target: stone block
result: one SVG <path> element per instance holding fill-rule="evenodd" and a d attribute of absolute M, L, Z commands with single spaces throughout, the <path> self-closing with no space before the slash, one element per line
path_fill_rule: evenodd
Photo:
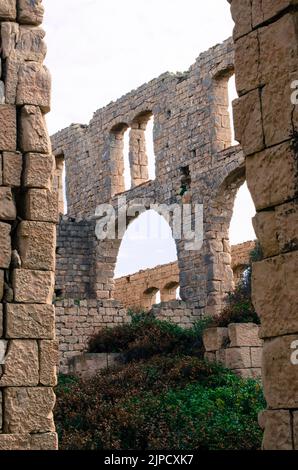
<path fill-rule="evenodd" d="M 236 323 L 228 325 L 228 333 L 230 340 L 230 348 L 247 346 L 248 347 L 262 347 L 262 342 L 259 337 L 259 326 L 253 323 L 242 323 L 244 324 L 239 323 L 237 324 Z"/>
<path fill-rule="evenodd" d="M 39 106 L 43 113 L 50 112 L 51 88 L 51 78 L 48 69 L 38 62 L 27 62 L 20 65 L 18 77 L 18 83 L 16 101 L 16 105 L 28 105 Z"/>
<path fill-rule="evenodd" d="M 54 272 L 50 272 L 22 269 L 17 269 L 13 271 L 13 285 L 15 301 L 19 303 L 48 304 L 52 304 L 54 289 Z"/>
<path fill-rule="evenodd" d="M 22 268 L 26 269 L 39 270 L 55 271 L 55 257 L 56 235 L 56 228 L 54 224 L 39 222 L 22 221 L 18 226 L 17 237 L 17 241 L 18 251 L 21 258 Z"/>
<path fill-rule="evenodd" d="M 246 167 L 247 183 L 257 210 L 259 210 L 280 204 L 295 197 L 298 181 L 298 177 L 295 169 L 296 165 L 295 156 L 291 143 L 287 142 L 263 151 L 246 159 Z"/>
<path fill-rule="evenodd" d="M 0 301 L 2 301 L 4 292 L 4 270 L 0 270 Z"/>
<path fill-rule="evenodd" d="M 51 189 L 54 171 L 55 164 L 55 160 L 52 155 L 36 154 L 30 153 L 25 156 L 24 184 L 25 187 L 32 188 Z"/>
<path fill-rule="evenodd" d="M 262 375 L 261 368 L 248 368 L 246 369 L 234 369 L 233 372 L 237 375 L 243 378 L 248 379 L 260 379 Z"/>
<path fill-rule="evenodd" d="M 8 342 L 8 346 L 5 362 L 3 368 L 3 374 L 0 380 L 0 387 L 36 386 L 39 384 L 39 362 L 37 341 L 29 340 L 13 340 Z"/>
<path fill-rule="evenodd" d="M 259 47 L 258 32 L 254 32 L 241 38 L 235 43 L 235 69 L 237 72 L 235 78 L 237 91 L 239 96 L 259 87 L 260 83 L 259 60 Z"/>
<path fill-rule="evenodd" d="M 16 7 L 16 0 L 0 0 L 0 20 L 12 20 L 12 21 L 16 19 L 17 10 Z"/>
<path fill-rule="evenodd" d="M 25 219 L 33 221 L 49 222 L 58 223 L 58 196 L 56 192 L 42 189 L 29 189 L 26 196 L 25 209 Z"/>
<path fill-rule="evenodd" d="M 51 153 L 51 145 L 46 126 L 44 117 L 41 112 L 40 108 L 36 106 L 23 106 L 21 110 L 20 123 L 20 147 L 23 152 L 32 152 L 48 154 Z"/>
<path fill-rule="evenodd" d="M 58 341 L 52 341 L 44 340 L 39 342 L 39 348 L 40 370 L 40 383 L 45 386 L 57 386 L 57 372 L 56 367 L 59 361 L 58 354 Z"/>
<path fill-rule="evenodd" d="M 0 136 L 0 151 L 16 151 L 16 142 L 17 138 L 16 133 L 17 124 L 16 119 L 16 109 L 14 106 L 1 104 L 0 107 L 0 128 L 1 130 L 5 129 L 5 132 L 1 131 Z"/>
<path fill-rule="evenodd" d="M 252 29 L 251 17 L 252 13 L 252 9 L 251 0 L 243 0 L 240 2 L 237 0 L 231 0 L 231 11 L 232 17 L 235 23 L 235 26 L 233 35 L 235 40 L 240 37 L 249 33 Z"/>
<path fill-rule="evenodd" d="M 254 263 L 252 277 L 253 292 L 252 296 L 254 305 L 261 319 L 260 337 L 265 338 L 277 336 L 285 334 L 297 333 L 297 302 L 298 280 L 298 252 L 293 252 L 256 263 Z"/>
<path fill-rule="evenodd" d="M 293 344 L 298 341 L 298 335 L 294 335 L 284 336 L 265 341 L 263 352 L 262 371 L 264 391 L 265 398 L 269 408 L 277 409 L 298 408 L 298 367 L 293 360 L 294 355 Z"/>
<path fill-rule="evenodd" d="M 32 451 L 49 451 L 58 450 L 58 437 L 57 433 L 53 432 L 47 432 L 49 433 L 37 434 L 31 436 L 30 449 Z"/>
<path fill-rule="evenodd" d="M 240 348 L 227 348 L 225 354 L 226 367 L 232 369 L 240 369 L 251 368 L 251 363 L 250 348 L 248 347 L 244 347 Z"/>
<path fill-rule="evenodd" d="M 259 417 L 260 426 L 264 429 L 263 445 L 262 446 L 263 450 L 277 450 L 293 450 L 292 432 L 291 425 L 291 419 L 290 412 L 285 410 L 281 410 L 277 411 L 273 410 L 266 410 L 261 413 Z"/>
<path fill-rule="evenodd" d="M 53 432 L 49 432 L 51 433 L 35 434 L 31 435 L 27 434 L 0 434 L 0 451 L 39 451 L 58 450 L 58 441 L 57 434 Z"/>
<path fill-rule="evenodd" d="M 297 211 L 298 213 L 297 199 L 290 202 L 279 206 L 275 208 L 275 214 L 277 231 L 277 235 L 280 251 L 283 252 L 291 250 L 297 250 L 298 246 L 298 222 Z"/>
<path fill-rule="evenodd" d="M 264 139 L 262 127 L 262 121 L 261 104 L 259 90 L 254 90 L 241 97 L 233 102 L 233 108 L 235 132 L 235 139 L 240 142 L 246 156 L 261 151 L 264 147 Z"/>
<path fill-rule="evenodd" d="M 262 366 L 262 347 L 254 347 L 252 348 L 251 349 L 251 355 L 252 367 L 255 368 L 259 368 L 259 370 Z"/>
<path fill-rule="evenodd" d="M 21 185 L 21 179 L 22 171 L 23 159 L 21 154 L 17 152 L 3 152 L 3 183 L 5 186 L 20 187 Z"/>
<path fill-rule="evenodd" d="M 52 388 L 42 387 L 33 387 L 29 388 L 21 387 L 11 387 L 4 390 L 5 409 L 4 412 L 4 433 L 11 434 L 32 434 L 54 432 L 55 429 L 52 412 L 55 404 L 55 395 Z"/>
<path fill-rule="evenodd" d="M 34 25 L 38 25 L 42 24 L 44 12 L 44 8 L 42 4 L 42 0 L 36 0 L 33 2 L 28 2 L 28 0 L 18 0 L 18 12 L 17 19 L 19 23 L 24 24 Z"/>
<path fill-rule="evenodd" d="M 24 339 L 28 338 L 37 339 L 53 339 L 55 332 L 55 310 L 53 305 L 15 304 L 6 304 L 6 338 L 11 339 L 20 338 Z"/>
<path fill-rule="evenodd" d="M 284 10 L 291 6 L 298 5 L 298 0 L 252 0 L 252 23 L 253 27 L 258 26 L 274 17 L 279 14 Z M 236 4 L 238 2 L 235 0 Z"/>
<path fill-rule="evenodd" d="M 9 58 L 15 60 L 20 66 L 23 61 L 38 62 L 42 63 L 46 55 L 47 48 L 44 39 L 45 33 L 42 28 L 29 26 L 21 26 L 16 23 L 6 22 L 1 24 L 2 53 L 2 57 L 5 59 Z M 15 81 L 18 81 L 18 77 L 15 75 Z M 14 104 L 15 100 L 11 103 Z"/>
<path fill-rule="evenodd" d="M 203 340 L 204 346 L 207 352 L 212 352 L 216 351 L 220 349 L 226 345 L 228 341 L 228 332 L 227 328 L 219 328 L 215 327 L 213 328 L 209 328 L 204 331 L 203 336 Z"/>
<path fill-rule="evenodd" d="M 10 265 L 11 259 L 11 238 L 10 236 L 11 228 L 10 224 L 0 223 L 0 268 L 4 269 L 8 269 Z"/>
<path fill-rule="evenodd" d="M 273 256 L 280 253 L 279 244 L 277 234 L 277 229 L 275 211 L 271 210 L 272 211 L 265 211 L 257 213 L 253 220 L 253 224 L 255 232 L 260 243 L 262 248 L 262 253 L 265 258 Z"/>
<path fill-rule="evenodd" d="M 0 187 L 0 220 L 3 220 L 12 221 L 16 219 L 16 208 L 12 193 L 11 188 L 5 187 Z"/>
<path fill-rule="evenodd" d="M 3 334 L 3 304 L 0 304 L 0 338 L 2 338 Z"/>

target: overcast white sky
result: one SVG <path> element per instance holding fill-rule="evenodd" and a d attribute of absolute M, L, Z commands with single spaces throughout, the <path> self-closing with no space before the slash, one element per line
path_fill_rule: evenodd
<path fill-rule="evenodd" d="M 224 40 L 231 35 L 233 26 L 227 0 L 113 0 L 43 0 L 46 12 L 44 25 L 47 35 L 48 54 L 46 64 L 51 70 L 53 81 L 52 110 L 47 119 L 49 130 L 51 134 L 73 123 L 88 123 L 92 117 L 93 112 L 135 88 L 167 71 L 175 72 L 187 70 L 201 52 Z M 157 237 L 150 239 L 132 226 L 122 244 L 116 275 L 128 274 L 143 268 L 165 263 L 175 259 L 175 250 L 168 240 L 161 240 Z M 239 193 L 235 215 L 231 229 L 231 240 L 234 244 L 255 237 L 250 221 L 255 211 L 247 190 L 243 188 Z"/>

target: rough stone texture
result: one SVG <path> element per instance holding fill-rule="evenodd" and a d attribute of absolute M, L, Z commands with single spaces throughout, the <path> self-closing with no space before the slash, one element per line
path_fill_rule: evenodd
<path fill-rule="evenodd" d="M 42 5 L 42 0 L 37 0 L 29 2 L 26 0 L 18 0 L 18 19 L 19 23 L 24 24 L 37 25 L 41 24 L 43 20 L 44 8 Z"/>
<path fill-rule="evenodd" d="M 0 0 L 0 20 L 15 20 L 17 11 L 16 10 L 16 0 Z"/>
<path fill-rule="evenodd" d="M 262 347 L 262 342 L 259 338 L 259 329 L 258 325 L 251 323 L 245 324 L 230 324 L 228 328 L 229 337 L 231 342 L 230 346 L 234 348 L 234 347 L 253 346 L 258 347 Z"/>
<path fill-rule="evenodd" d="M 58 341 L 53 341 L 44 340 L 39 342 L 39 348 L 40 382 L 41 384 L 47 386 L 57 386 L 57 378 L 56 367 L 58 363 Z"/>
<path fill-rule="evenodd" d="M 13 340 L 8 343 L 8 350 L 7 350 L 5 363 L 3 367 L 3 374 L 0 380 L 0 387 L 36 386 L 39 384 L 39 369 L 38 346 L 37 341 L 27 340 Z"/>
<path fill-rule="evenodd" d="M 49 304 L 52 302 L 54 290 L 54 273 L 49 271 L 44 271 L 21 269 L 17 269 L 13 271 L 13 286 L 15 297 L 15 301 L 19 303 L 32 303 Z"/>
<path fill-rule="evenodd" d="M 117 358 L 121 358 L 121 354 L 112 354 L 108 353 L 96 354 L 86 353 L 82 355 L 75 356 L 70 360 L 69 365 L 70 369 L 69 370 L 71 374 L 79 376 L 83 378 L 89 378 L 96 374 L 99 371 L 107 368 L 117 364 Z"/>
<path fill-rule="evenodd" d="M 47 68 L 38 63 L 30 62 L 22 65 L 19 70 L 18 79 L 18 88 L 16 100 L 16 105 L 32 105 L 39 106 L 43 112 L 49 112 L 50 108 L 51 81 L 49 72 Z"/>
<path fill-rule="evenodd" d="M 10 224 L 0 223 L 0 268 L 5 269 L 9 268 L 10 263 L 11 259 L 11 240 L 10 236 L 11 228 Z"/>
<path fill-rule="evenodd" d="M 266 400 L 270 409 L 263 424 L 265 429 L 263 448 L 268 449 L 294 449 L 296 444 L 291 409 L 297 408 L 297 381 L 298 368 L 291 360 L 293 352 L 291 346 L 298 338 L 297 303 L 297 144 L 298 111 L 291 99 L 292 83 L 298 76 L 297 0 L 250 0 L 244 1 L 230 0 L 232 14 L 235 21 L 236 80 L 240 97 L 235 106 L 235 125 L 246 159 L 247 173 L 247 183 L 258 210 L 255 224 L 265 259 L 253 266 L 253 301 L 262 321 L 261 337 L 265 339 L 263 358 L 263 380 Z M 256 37 L 259 44 L 256 49 Z"/>
<path fill-rule="evenodd" d="M 205 348 L 207 352 L 215 352 L 220 349 L 221 349 L 225 346 L 229 339 L 228 336 L 228 329 L 226 328 L 220 328 L 214 327 L 216 328 L 212 328 L 205 330 L 203 337 L 203 340 Z"/>
<path fill-rule="evenodd" d="M 25 187 L 30 188 L 50 189 L 52 184 L 52 175 L 55 161 L 53 155 L 47 155 L 30 153 L 25 156 L 24 184 Z"/>
<path fill-rule="evenodd" d="M 116 208 L 116 219 L 119 215 L 117 204 L 119 192 L 126 196 L 130 208 L 136 200 L 143 202 L 148 210 L 151 204 L 183 205 L 187 203 L 204 204 L 204 240 L 201 250 L 189 251 L 185 236 L 176 242 L 179 267 L 179 283 L 182 301 L 198 303 L 202 314 L 217 315 L 226 303 L 226 294 L 234 288 L 228 232 L 237 190 L 245 180 L 242 151 L 239 147 L 231 147 L 231 133 L 228 108 L 228 81 L 233 73 L 234 53 L 232 41 L 228 40 L 202 54 L 187 72 L 175 74 L 166 73 L 97 111 L 88 126 L 78 124 L 72 125 L 52 136 L 53 152 L 60 171 L 60 163 L 65 160 L 66 172 L 67 216 L 62 219 L 58 232 L 57 290 L 68 297 L 107 299 L 115 298 L 114 272 L 121 239 L 98 241 L 94 233 L 94 215 L 96 207 L 102 203 L 110 203 Z M 153 137 L 156 162 L 156 178 L 148 182 L 148 158 L 145 139 L 148 121 L 154 117 Z M 132 185 L 124 194 L 124 132 L 129 132 L 129 156 Z M 135 212 L 125 220 L 129 222 L 137 218 Z M 154 296 L 150 295 L 148 302 L 150 307 Z M 74 269 L 79 271 L 78 278 L 74 274 Z M 60 265 L 59 254 L 60 249 L 62 253 Z M 74 291 L 79 283 L 78 293 Z M 85 227 L 80 232 L 80 224 Z"/>
<path fill-rule="evenodd" d="M 40 221 L 46 222 L 57 223 L 58 219 L 58 197 L 56 192 L 54 191 L 42 189 L 29 189 L 26 197 L 25 212 L 25 216 L 27 220 Z"/>
<path fill-rule="evenodd" d="M 33 269 L 49 271 L 55 271 L 55 257 L 56 235 L 56 230 L 54 225 L 49 223 L 23 221 L 18 225 L 17 242 L 19 254 L 21 258 L 22 268 L 27 269 Z"/>
<path fill-rule="evenodd" d="M 52 411 L 55 404 L 55 396 L 51 387 L 32 387 L 28 388 L 22 387 L 9 387 L 4 390 L 5 409 L 4 412 L 4 432 L 8 434 L 17 434 L 21 433 L 26 434 L 32 434 L 52 432 L 55 430 Z"/>
<path fill-rule="evenodd" d="M 262 373 L 262 349 L 263 343 L 259 338 L 259 332 L 260 328 L 257 324 L 248 323 L 246 324 L 231 324 L 226 328 L 210 328 L 205 330 L 203 336 L 203 340 L 205 351 L 205 359 L 214 362 L 218 362 L 229 368 L 242 377 L 247 378 L 260 378 Z"/>
<path fill-rule="evenodd" d="M 261 427 L 265 430 L 263 442 L 263 450 L 292 450 L 293 446 L 291 424 L 291 416 L 289 411 L 282 410 L 280 411 L 264 411 L 259 419 Z"/>
<path fill-rule="evenodd" d="M 0 187 L 0 220 L 2 220 L 13 221 L 16 217 L 16 208 L 12 193 L 10 188 L 4 187 Z"/>
<path fill-rule="evenodd" d="M 13 106 L 1 104 L 0 107 L 0 129 L 6 129 L 6 132 L 1 132 L 0 137 L 0 151 L 15 151 L 16 149 L 16 108 Z"/>
<path fill-rule="evenodd" d="M 0 434 L 0 450 L 3 451 L 37 451 L 58 450 L 58 443 L 57 434 L 53 432 L 50 433 L 46 433 L 29 435 L 25 434 Z"/>
<path fill-rule="evenodd" d="M 10 152 L 3 152 L 3 184 L 6 186 L 17 187 L 21 187 L 21 178 L 23 161 L 21 153 L 14 152 L 8 153 Z"/>
<path fill-rule="evenodd" d="M 40 108 L 36 106 L 24 106 L 21 108 L 20 127 L 20 147 L 23 152 L 32 152 L 48 154 L 51 152 L 50 142 L 46 127 L 45 120 Z"/>
<path fill-rule="evenodd" d="M 25 339 L 53 339 L 55 335 L 55 311 L 53 305 L 13 304 L 6 304 L 6 335 L 8 339 L 24 338 Z"/>

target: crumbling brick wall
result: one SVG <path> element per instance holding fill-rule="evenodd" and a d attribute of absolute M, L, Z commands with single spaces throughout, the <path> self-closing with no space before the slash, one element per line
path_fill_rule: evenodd
<path fill-rule="evenodd" d="M 298 21 L 297 0 L 260 0 L 248 1 L 230 0 L 232 15 L 235 21 L 235 66 L 237 90 L 240 97 L 234 104 L 234 117 L 236 137 L 241 143 L 246 159 L 246 171 L 247 183 L 257 210 L 254 225 L 265 259 L 253 265 L 253 301 L 262 321 L 261 336 L 264 340 L 263 359 L 263 383 L 268 409 L 260 418 L 260 423 L 265 430 L 263 449 L 287 450 L 298 449 L 298 366 L 293 358 L 298 339 L 297 297 L 298 293 L 297 190 L 298 186 L 297 155 L 298 107 L 293 100 L 293 81 L 298 79 Z"/>
<path fill-rule="evenodd" d="M 142 270 L 137 273 L 115 279 L 115 299 L 119 301 L 126 307 L 130 307 L 150 309 L 156 302 L 156 295 L 159 290 L 161 302 L 165 302 L 172 301 L 177 299 L 177 289 L 180 290 L 179 281 L 179 269 L 178 262 L 174 262 L 165 265 L 161 265 L 147 270 Z M 231 247 L 232 260 L 231 265 L 233 271 L 235 285 L 239 282 L 243 273 L 250 263 L 250 253 L 255 247 L 255 241 L 250 241 L 241 244 L 235 245 Z"/>
<path fill-rule="evenodd" d="M 54 283 L 57 210 L 57 199 L 52 187 L 54 165 L 50 142 L 43 115 L 50 110 L 50 78 L 48 70 L 42 65 L 47 50 L 43 39 L 45 33 L 40 27 L 43 17 L 43 8 L 40 0 L 29 2 L 25 0 L 0 0 L 0 32 L 1 36 L 0 65 L 0 359 L 0 450 L 48 450 L 58 448 L 52 411 L 55 401 L 53 387 L 56 383 L 57 346 L 55 340 L 54 308 L 52 302 Z"/>

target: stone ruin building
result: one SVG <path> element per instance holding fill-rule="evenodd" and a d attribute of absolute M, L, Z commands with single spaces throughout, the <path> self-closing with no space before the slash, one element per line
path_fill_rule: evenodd
<path fill-rule="evenodd" d="M 0 234 L 0 353 L 7 357 L 0 371 L 0 449 L 56 449 L 57 443 L 52 413 L 55 400 L 53 389 L 56 383 L 57 343 L 55 339 L 53 296 L 55 271 L 56 223 L 63 210 L 62 177 L 63 161 L 66 167 L 67 216 L 60 217 L 57 234 L 55 295 L 64 299 L 56 302 L 56 330 L 59 341 L 60 371 L 67 371 L 69 360 L 84 351 L 88 337 L 98 328 L 128 321 L 127 311 L 115 297 L 114 271 L 121 240 L 98 240 L 95 235 L 95 209 L 100 204 L 109 203 L 115 207 L 117 224 L 121 215 L 118 209 L 119 195 L 126 196 L 128 208 L 137 200 L 148 208 L 153 204 L 203 204 L 204 239 L 200 251 L 188 251 L 186 239 L 176 240 L 181 301 L 162 303 L 156 313 L 162 318 L 176 317 L 179 324 L 189 324 L 202 316 L 219 314 L 225 304 L 226 294 L 233 289 L 234 281 L 228 232 L 237 190 L 246 179 L 257 210 L 254 224 L 264 255 L 263 261 L 255 263 L 253 271 L 253 299 L 262 322 L 260 337 L 264 340 L 262 371 L 265 395 L 269 407 L 259 418 L 264 431 L 264 449 L 298 449 L 298 366 L 291 360 L 294 343 L 298 341 L 297 300 L 297 133 L 298 109 L 292 99 L 292 82 L 298 79 L 297 41 L 297 0 L 230 0 L 232 16 L 235 22 L 234 37 L 202 54 L 186 73 L 176 74 L 167 73 L 96 112 L 88 126 L 75 123 L 52 137 L 52 149 L 43 117 L 50 110 L 50 80 L 48 71 L 43 65 L 46 50 L 41 27 L 43 9 L 41 0 L 0 0 L 1 46 L 0 119 Z M 154 116 L 154 146 L 156 161 L 156 179 L 149 181 L 145 133 L 147 122 Z M 234 72 L 239 99 L 234 102 L 235 136 L 242 146 L 231 147 L 231 133 L 228 109 L 228 80 Z M 124 134 L 128 129 L 132 188 L 125 192 L 123 154 Z M 131 210 L 127 219 L 127 225 L 139 215 Z"/>

